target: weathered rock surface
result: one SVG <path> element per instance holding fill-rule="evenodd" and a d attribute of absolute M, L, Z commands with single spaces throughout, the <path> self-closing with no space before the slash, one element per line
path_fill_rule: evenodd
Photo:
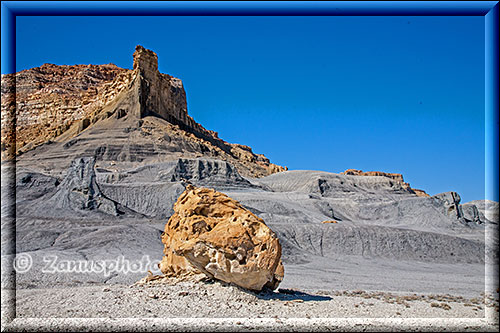
<path fill-rule="evenodd" d="M 100 210 L 113 215 L 118 215 L 116 203 L 111 201 L 102 194 L 96 182 L 94 168 L 95 161 L 91 158 L 81 158 L 73 161 L 72 165 L 64 179 L 58 187 L 58 191 L 46 202 L 54 208 L 68 208 L 78 210 Z"/>
<path fill-rule="evenodd" d="M 20 173 L 17 180 L 17 186 L 20 197 L 17 207 L 18 214 L 23 215 L 54 217 L 62 217 L 70 215 L 77 216 L 85 216 L 95 214 L 95 213 L 116 216 L 125 214 L 136 216 L 141 216 L 141 214 L 137 214 L 132 210 L 109 198 L 102 192 L 96 180 L 95 165 L 95 160 L 92 158 L 78 158 L 73 161 L 66 175 L 62 181 L 53 177 L 39 173 L 27 172 Z"/>
<path fill-rule="evenodd" d="M 464 211 L 464 215 L 470 214 L 469 211 L 473 211 L 474 212 L 477 208 L 480 220 L 486 219 L 492 222 L 499 223 L 499 203 L 494 201 L 488 200 L 475 200 L 462 204 L 462 206 Z"/>
<path fill-rule="evenodd" d="M 245 189 L 258 188 L 240 175 L 235 167 L 224 161 L 200 158 L 194 159 L 181 158 L 176 161 L 155 163 L 123 171 L 117 171 L 113 167 L 109 168 L 99 167 L 95 169 L 100 189 L 108 197 L 137 212 L 149 217 L 160 219 L 167 219 L 174 213 L 172 208 L 178 197 L 185 189 L 183 184 L 191 183 L 197 186 L 213 188 L 220 191 L 231 189 Z"/>
<path fill-rule="evenodd" d="M 404 181 L 402 174 L 396 173 L 388 173 L 384 172 L 376 171 L 363 172 L 362 170 L 353 169 L 349 169 L 341 173 L 345 175 L 364 176 L 380 176 L 389 178 L 401 184 L 403 188 L 411 193 L 415 194 L 421 197 L 430 197 L 425 191 L 418 189 L 411 188 L 410 184 Z"/>
<path fill-rule="evenodd" d="M 137 116 L 141 118 L 151 115 L 159 116 L 173 124 L 178 125 L 182 128 L 210 138 L 217 137 L 217 133 L 212 131 L 208 131 L 199 124 L 195 122 L 193 118 L 188 115 L 187 108 L 186 94 L 181 80 L 166 74 L 163 74 L 158 71 L 158 57 L 154 52 L 138 45 L 133 55 L 134 59 L 133 69 L 137 72 L 137 78 L 140 86 L 139 103 L 140 107 Z"/>
<path fill-rule="evenodd" d="M 264 219 L 268 225 L 315 223 L 333 219 L 342 224 L 356 224 L 389 225 L 425 231 L 447 232 L 451 229 L 455 230 L 475 228 L 483 228 L 485 220 L 479 214 L 479 221 L 467 218 L 462 210 L 458 194 L 447 192 L 431 197 L 420 197 L 404 189 L 401 184 L 386 177 L 374 176 L 356 176 L 330 173 L 318 171 L 309 171 L 294 170 L 279 173 L 253 180 L 254 184 L 265 190 L 261 192 L 249 191 L 243 193 L 239 191 L 224 191 L 244 206 Z"/>
<path fill-rule="evenodd" d="M 14 74 L 2 76 L 2 159 L 12 159 L 17 153 L 17 163 L 21 166 L 42 168 L 56 174 L 64 171 L 76 157 L 93 157 L 100 162 L 124 162 L 134 166 L 186 158 L 204 157 L 230 162 L 244 176 L 260 177 L 285 170 L 283 167 L 273 164 L 263 155 L 255 154 L 250 147 L 238 144 L 230 144 L 219 138 L 217 133 L 206 129 L 187 114 L 186 94 L 181 80 L 159 72 L 157 54 L 138 45 L 134 54 L 133 70 L 122 69 L 112 65 L 88 65 L 65 66 L 47 65 Z"/>
<path fill-rule="evenodd" d="M 463 205 L 460 204 L 461 199 L 458 193 L 454 192 L 446 192 L 437 194 L 432 197 L 443 214 L 445 214 L 453 218 L 466 223 L 473 223 L 480 224 L 485 223 L 486 220 L 484 214 L 481 213 L 476 205 L 469 204 Z"/>
<path fill-rule="evenodd" d="M 183 158 L 179 160 L 130 167 L 123 162 L 106 165 L 101 160 L 94 165 L 95 178 L 90 168 L 70 168 L 60 177 L 19 167 L 17 171 L 15 233 L 17 252 L 29 251 L 35 261 L 42 262 L 46 255 L 57 255 L 61 258 L 84 260 L 116 257 L 122 255 L 131 260 L 141 260 L 142 255 L 148 255 L 155 266 L 150 269 L 157 274 L 163 246 L 162 237 L 166 220 L 174 214 L 172 207 L 189 181 L 198 186 L 213 187 L 239 202 L 241 206 L 265 221 L 278 237 L 282 252 L 281 258 L 287 272 L 280 286 L 316 288 L 393 288 L 397 290 L 417 289 L 428 292 L 428 285 L 436 286 L 436 290 L 451 292 L 458 290 L 484 290 L 484 263 L 498 263 L 497 224 L 487 220 L 483 223 L 467 222 L 466 215 L 471 203 L 460 205 L 457 195 L 448 192 L 435 197 L 419 197 L 403 189 L 401 185 L 388 177 L 343 175 L 316 171 L 287 171 L 260 178 L 241 178 L 225 169 L 225 164 L 212 160 Z M 73 280 L 132 283 L 147 273 L 119 274 L 110 276 L 59 274 L 42 274 L 40 265 L 32 274 L 18 275 L 18 282 L 24 286 L 74 284 Z M 63 197 L 74 189 L 82 204 L 92 202 L 77 189 L 96 188 L 104 198 L 116 203 L 117 209 L 128 214 L 109 214 L 91 205 L 56 207 L 50 200 L 56 191 Z M 498 204 L 480 202 L 476 206 L 479 211 L 498 208 Z M 10 209 L 3 205 L 9 203 L 2 197 L 2 214 Z M 420 287 L 415 287 L 415 273 L 420 277 Z M 458 218 L 456 213 L 461 207 L 465 218 Z M 69 173 L 76 179 L 63 181 Z M 194 269 L 201 271 L 180 255 Z M 321 223 L 331 219 L 338 223 Z M 4 177 L 2 177 L 2 195 L 4 191 Z M 91 176 L 79 178 L 80 174 Z"/>
<path fill-rule="evenodd" d="M 241 176 L 235 168 L 229 162 L 207 159 L 179 159 L 176 164 L 174 169 L 167 173 L 162 174 L 160 178 L 171 181 L 177 181 L 188 180 L 196 183 L 200 185 L 220 186 L 224 186 L 229 184 L 238 185 L 242 187 L 251 188 L 252 184 Z"/>
<path fill-rule="evenodd" d="M 67 130 L 73 125 L 112 100 L 127 85 L 131 70 L 120 68 L 113 64 L 99 65 L 76 65 L 72 66 L 64 65 L 45 64 L 38 67 L 11 74 L 2 75 L 1 84 L 2 104 L 1 102 L 2 159 L 8 159 L 57 137 Z"/>
<path fill-rule="evenodd" d="M 165 245 L 164 252 L 165 256 L 160 264 L 161 271 L 165 274 L 181 275 L 187 273 L 200 271 L 211 277 L 252 290 L 260 290 L 264 287 L 275 289 L 283 278 L 284 270 L 281 261 L 281 246 L 276 235 L 261 219 L 242 207 L 238 202 L 219 192 L 204 188 L 198 188 L 188 185 L 185 192 L 180 196 L 174 207 L 175 212 L 166 225 L 162 240 Z"/>

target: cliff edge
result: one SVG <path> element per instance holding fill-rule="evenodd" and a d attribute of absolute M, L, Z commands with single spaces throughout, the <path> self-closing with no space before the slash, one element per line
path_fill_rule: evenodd
<path fill-rule="evenodd" d="M 40 166 L 48 170 L 68 167 L 74 158 L 89 156 L 105 164 L 116 163 L 134 164 L 169 161 L 181 158 L 195 158 L 204 157 L 226 161 L 234 165 L 243 176 L 260 177 L 287 169 L 271 163 L 264 155 L 255 154 L 249 146 L 228 143 L 218 137 L 218 133 L 206 129 L 188 115 L 186 94 L 181 80 L 167 74 L 160 73 L 158 69 L 158 57 L 154 52 L 138 45 L 133 55 L 133 70 L 122 69 L 112 64 L 104 65 L 88 65 L 60 66 L 49 64 L 12 74 L 2 75 L 2 161 L 16 159 L 20 164 Z"/>

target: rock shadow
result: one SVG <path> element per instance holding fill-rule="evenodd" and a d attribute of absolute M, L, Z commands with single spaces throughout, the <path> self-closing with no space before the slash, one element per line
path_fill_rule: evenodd
<path fill-rule="evenodd" d="M 291 289 L 281 289 L 281 288 L 276 291 L 265 290 L 258 293 L 257 292 L 253 293 L 257 298 L 265 300 L 275 300 L 297 302 L 320 301 L 327 301 L 332 300 L 332 297 L 328 296 L 311 294 L 297 290 Z"/>
<path fill-rule="evenodd" d="M 222 286 L 231 286 L 245 293 L 253 295 L 258 298 L 264 300 L 274 300 L 295 302 L 302 303 L 300 302 L 317 301 L 328 301 L 333 299 L 329 296 L 311 294 L 297 290 L 293 289 L 286 289 L 280 288 L 275 291 L 268 289 L 264 289 L 261 291 L 255 291 L 244 288 L 232 283 L 228 283 L 220 280 L 208 278 L 202 282 L 205 284 L 211 284 L 218 283 Z"/>

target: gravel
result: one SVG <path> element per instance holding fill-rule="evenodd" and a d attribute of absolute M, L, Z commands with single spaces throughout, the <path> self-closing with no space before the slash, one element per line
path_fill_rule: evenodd
<path fill-rule="evenodd" d="M 493 331 L 498 328 L 498 296 L 487 295 L 471 298 L 446 294 L 426 294 L 355 290 L 315 290 L 279 289 L 275 291 L 251 292 L 229 284 L 212 280 L 197 281 L 165 278 L 145 283 L 136 283 L 132 285 L 112 284 L 67 288 L 21 289 L 16 291 L 16 319 L 7 326 L 7 330 L 80 330 L 86 329 L 120 331 L 125 329 L 158 330 L 172 330 L 177 329 L 199 331 L 212 330 L 235 331 L 303 330 L 312 331 L 366 329 L 384 331 L 417 328 L 425 330 Z"/>

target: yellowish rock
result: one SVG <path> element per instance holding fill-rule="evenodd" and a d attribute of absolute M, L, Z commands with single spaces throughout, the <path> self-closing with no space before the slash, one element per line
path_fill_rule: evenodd
<path fill-rule="evenodd" d="M 163 273 L 169 275 L 181 275 L 202 272 L 211 277 L 252 290 L 260 290 L 265 287 L 276 289 L 284 276 L 284 270 L 281 260 L 281 246 L 275 233 L 265 224 L 263 220 L 244 208 L 235 200 L 222 193 L 207 188 L 198 188 L 188 185 L 185 191 L 178 199 L 174 206 L 174 213 L 167 223 L 162 238 L 164 245 L 164 256 L 159 268 Z"/>

